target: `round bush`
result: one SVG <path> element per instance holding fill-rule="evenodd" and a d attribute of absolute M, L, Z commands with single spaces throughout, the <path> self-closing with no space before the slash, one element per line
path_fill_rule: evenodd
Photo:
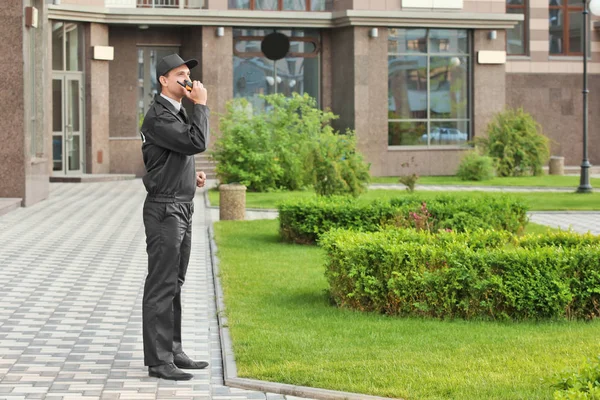
<path fill-rule="evenodd" d="M 541 175 L 543 166 L 549 160 L 549 140 L 541 133 L 541 127 L 530 114 L 520 109 L 514 110 L 509 109 L 497 114 L 487 128 L 487 138 L 483 138 L 478 141 L 483 147 L 488 155 L 495 160 L 496 172 L 499 176 L 516 176 Z"/>
<path fill-rule="evenodd" d="M 490 157 L 481 155 L 475 152 L 468 152 L 463 158 L 457 172 L 457 176 L 462 180 L 467 181 L 481 181 L 488 180 L 494 177 L 495 171 L 494 172 L 493 159 Z"/>

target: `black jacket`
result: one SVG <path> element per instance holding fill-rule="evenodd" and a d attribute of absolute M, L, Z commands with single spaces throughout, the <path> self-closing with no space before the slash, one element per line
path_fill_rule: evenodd
<path fill-rule="evenodd" d="M 184 108 L 179 114 L 169 101 L 158 95 L 145 116 L 140 133 L 143 141 L 142 150 L 146 173 L 143 179 L 150 200 L 160 202 L 189 202 L 193 200 L 196 189 L 196 176 L 194 154 L 204 152 L 207 148 L 209 132 L 209 109 L 203 105 L 194 105 L 192 116 L 188 123 Z"/>

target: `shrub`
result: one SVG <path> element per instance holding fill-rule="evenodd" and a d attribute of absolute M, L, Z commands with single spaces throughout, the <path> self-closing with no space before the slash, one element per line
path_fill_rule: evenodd
<path fill-rule="evenodd" d="M 318 143 L 312 146 L 312 160 L 314 175 L 314 187 L 317 194 L 327 196 L 349 194 L 356 197 L 365 191 L 370 179 L 368 166 L 364 161 L 361 154 L 357 153 L 354 132 L 348 131 L 344 136 L 330 132 L 323 132 L 318 139 Z"/>
<path fill-rule="evenodd" d="M 588 361 L 581 366 L 578 370 L 566 370 L 557 378 L 558 382 L 553 386 L 559 389 L 554 392 L 554 400 L 600 400 L 600 356 L 598 356 L 595 361 Z"/>
<path fill-rule="evenodd" d="M 566 247 L 542 245 L 543 239 L 535 246 L 521 247 L 518 239 L 506 232 L 480 230 L 468 233 L 442 232 L 435 235 L 425 231 L 401 230 L 368 233 L 345 230 L 332 230 L 322 236 L 320 241 L 326 252 L 326 275 L 333 300 L 340 306 L 395 315 L 406 315 L 445 318 L 475 318 L 528 320 L 567 318 L 590 319 L 600 316 L 600 249 L 596 246 L 582 246 Z M 535 237 L 527 238 L 528 243 L 535 243 Z"/>
<path fill-rule="evenodd" d="M 244 185 L 251 191 L 265 191 L 277 187 L 283 175 L 283 170 L 277 159 L 277 154 L 272 144 L 272 136 L 265 120 L 248 114 L 248 102 L 244 99 L 227 104 L 227 114 L 221 121 L 222 136 L 215 143 L 212 158 L 217 161 L 216 173 L 221 183 L 229 183 L 238 182 Z"/>
<path fill-rule="evenodd" d="M 519 233 L 527 222 L 526 208 L 521 202 L 504 195 L 489 195 L 467 200 L 463 199 L 458 200 L 449 196 L 439 196 L 426 202 L 414 196 L 405 196 L 386 201 L 366 202 L 346 197 L 318 198 L 286 201 L 278 206 L 281 237 L 287 241 L 301 243 L 315 243 L 321 234 L 333 228 L 348 228 L 369 232 L 376 231 L 387 226 L 422 229 L 433 232 L 443 229 L 459 231 L 475 230 L 481 228 L 488 228 Z"/>
<path fill-rule="evenodd" d="M 419 174 L 413 173 L 412 174 L 401 176 L 399 178 L 399 182 L 406 186 L 406 190 L 411 193 L 414 192 L 415 186 L 419 178 Z"/>
<path fill-rule="evenodd" d="M 478 153 L 474 151 L 466 154 L 463 158 L 460 164 L 456 175 L 462 180 L 467 181 L 481 181 L 488 180 L 494 177 L 495 172 L 494 171 L 493 160 L 491 157 L 478 154 Z"/>
<path fill-rule="evenodd" d="M 277 185 L 288 190 L 298 190 L 311 185 L 313 178 L 313 167 L 310 156 L 315 144 L 323 135 L 333 135 L 333 130 L 329 124 L 336 118 L 332 113 L 319 110 L 316 101 L 307 94 L 302 96 L 296 93 L 289 99 L 281 94 L 264 96 L 270 111 L 257 117 L 265 120 L 268 128 L 272 133 L 272 146 L 277 156 L 277 160 L 283 172 Z"/>
<path fill-rule="evenodd" d="M 383 201 L 377 201 L 370 203 L 361 203 L 350 197 L 344 196 L 332 196 L 330 197 L 321 197 L 305 200 L 291 200 L 284 202 L 278 206 L 279 213 L 280 233 L 285 241 L 307 244 L 315 243 L 320 235 L 333 228 L 338 228 L 342 227 L 366 231 L 376 231 L 387 221 L 391 221 L 398 210 L 390 204 Z"/>
<path fill-rule="evenodd" d="M 362 191 L 368 182 L 368 167 L 357 152 L 353 132 L 339 136 L 330 125 L 331 121 L 336 118 L 332 113 L 319 110 L 314 99 L 307 95 L 301 96 L 295 92 L 290 99 L 280 94 L 264 96 L 268 111 L 260 114 L 254 114 L 248 101 L 244 99 L 234 99 L 227 104 L 227 112 L 220 118 L 221 136 L 216 140 L 211 158 L 217 162 L 216 171 L 218 179 L 223 183 L 239 182 L 247 186 L 249 191 L 264 191 L 280 189 L 299 190 L 314 184 L 318 193 L 326 194 L 345 193 L 356 195 Z"/>
<path fill-rule="evenodd" d="M 541 126 L 534 120 L 532 116 L 521 109 L 513 110 L 508 109 L 496 115 L 492 122 L 487 126 L 487 138 L 483 138 L 478 141 L 483 147 L 488 155 L 494 159 L 496 164 L 496 172 L 500 176 L 542 175 L 542 169 L 549 157 L 549 140 L 541 134 Z"/>

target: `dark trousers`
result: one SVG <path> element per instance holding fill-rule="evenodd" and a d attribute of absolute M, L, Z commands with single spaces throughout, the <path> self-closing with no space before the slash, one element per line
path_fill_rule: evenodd
<path fill-rule="evenodd" d="M 181 288 L 184 282 L 190 255 L 192 227 L 193 203 L 170 203 L 152 202 L 147 199 L 144 204 L 143 215 L 146 237 L 148 260 L 148 273 L 145 281 L 143 303 L 143 327 L 144 361 L 145 365 L 150 366 L 172 363 L 174 354 L 182 353 L 181 336 Z"/>

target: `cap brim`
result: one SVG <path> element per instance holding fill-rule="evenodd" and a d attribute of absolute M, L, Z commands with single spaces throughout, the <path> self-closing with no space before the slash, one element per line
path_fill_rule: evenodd
<path fill-rule="evenodd" d="M 198 61 L 195 59 L 192 59 L 185 61 L 185 63 L 184 63 L 190 70 L 197 66 L 198 65 Z"/>

